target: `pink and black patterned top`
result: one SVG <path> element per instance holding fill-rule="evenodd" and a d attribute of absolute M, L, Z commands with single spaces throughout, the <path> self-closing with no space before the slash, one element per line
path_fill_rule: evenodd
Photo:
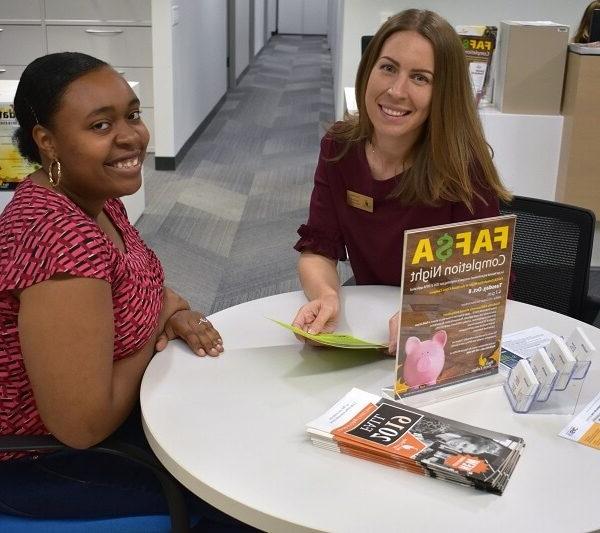
<path fill-rule="evenodd" d="M 16 189 L 14 197 L 0 216 L 0 434 L 48 434 L 38 413 L 21 354 L 18 329 L 19 301 L 13 292 L 47 280 L 57 273 L 65 273 L 73 276 L 106 280 L 111 285 L 113 304 L 115 333 L 113 358 L 118 360 L 139 350 L 151 336 L 157 326 L 159 313 L 161 308 L 164 276 L 160 262 L 153 252 L 145 246 L 138 232 L 129 222 L 122 202 L 117 199 L 107 200 L 104 210 L 122 236 L 126 252 L 119 250 L 91 217 L 65 196 L 40 186 L 27 179 Z M 0 454 L 0 460 L 10 459 L 15 454 Z"/>

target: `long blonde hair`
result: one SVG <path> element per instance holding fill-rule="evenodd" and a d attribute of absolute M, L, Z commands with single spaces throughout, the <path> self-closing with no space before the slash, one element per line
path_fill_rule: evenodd
<path fill-rule="evenodd" d="M 478 115 L 466 65 L 464 50 L 459 37 L 447 21 L 437 14 L 427 10 L 409 9 L 390 17 L 380 28 L 371 40 L 360 62 L 357 73 L 355 87 L 358 114 L 332 125 L 329 134 L 342 145 L 341 151 L 331 160 L 336 161 L 343 158 L 353 144 L 373 140 L 373 126 L 366 111 L 365 94 L 370 75 L 378 59 L 384 43 L 393 34 L 400 31 L 416 31 L 433 45 L 435 70 L 430 114 L 423 128 L 420 138 L 412 148 L 409 157 L 412 164 L 391 194 L 405 205 L 419 203 L 427 205 L 435 205 L 444 200 L 462 202 L 473 212 L 473 196 L 479 196 L 470 176 L 474 174 L 481 176 L 479 185 L 492 191 L 501 199 L 508 200 L 512 196 L 501 183 L 490 154 Z"/>
<path fill-rule="evenodd" d="M 589 30 L 593 12 L 596 9 L 600 9 L 600 0 L 593 0 L 586 8 L 583 14 L 578 28 L 573 40 L 574 43 L 588 43 L 590 38 Z"/>

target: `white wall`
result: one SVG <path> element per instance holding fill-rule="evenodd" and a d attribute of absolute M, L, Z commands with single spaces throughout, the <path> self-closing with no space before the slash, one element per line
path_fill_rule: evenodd
<path fill-rule="evenodd" d="M 312 34 L 327 35 L 328 3 L 323 0 L 304 0 L 303 19 L 303 34 Z"/>
<path fill-rule="evenodd" d="M 279 32 L 285 34 L 301 34 L 303 29 L 302 22 L 303 0 L 279 0 L 278 26 Z"/>
<path fill-rule="evenodd" d="M 227 22 L 226 3 L 221 0 L 203 0 L 201 4 L 195 0 L 152 0 L 153 61 L 155 106 L 155 156 L 160 157 L 175 157 L 184 144 L 208 115 L 227 90 L 226 56 L 227 52 Z M 172 18 L 172 5 L 176 6 L 179 16 L 176 24 Z"/>
<path fill-rule="evenodd" d="M 329 47 L 331 52 L 334 96 L 338 94 L 338 89 L 344 90 L 341 82 L 341 75 L 344 51 L 342 47 L 342 28 L 344 8 L 344 0 L 328 0 L 328 35 L 327 33 Z"/>
<path fill-rule="evenodd" d="M 327 34 L 327 12 L 328 2 L 324 0 L 279 0 L 278 29 L 279 33 L 288 34 L 319 34 L 323 35 Z"/>
<path fill-rule="evenodd" d="M 227 48 L 227 4 L 221 0 L 177 0 L 180 14 L 179 23 L 173 27 L 173 66 L 175 117 L 175 154 L 179 150 L 216 105 L 227 90 L 227 72 L 226 68 Z"/>
<path fill-rule="evenodd" d="M 249 44 L 250 34 L 250 4 L 248 0 L 235 0 L 235 77 L 237 79 L 250 63 L 250 48 Z"/>
<path fill-rule="evenodd" d="M 342 45 L 344 53 L 341 57 L 340 75 L 342 81 L 335 91 L 336 117 L 341 119 L 343 112 L 343 86 L 354 86 L 356 70 L 360 59 L 360 36 L 368 34 L 373 34 L 387 16 L 408 8 L 426 8 L 437 12 L 448 20 L 452 25 L 465 24 L 480 24 L 500 26 L 500 21 L 504 19 L 521 20 L 550 20 L 569 25 L 573 34 L 587 5 L 590 0 L 498 0 L 491 2 L 476 0 L 430 0 L 426 2 L 421 0 L 345 0 L 342 28 Z"/>
<path fill-rule="evenodd" d="M 277 28 L 277 0 L 267 0 L 268 20 L 268 37 L 270 38 L 273 32 L 275 32 Z"/>
<path fill-rule="evenodd" d="M 264 22 L 265 0 L 255 0 L 254 17 L 254 52 L 255 56 L 261 51 L 264 46 L 265 42 L 264 37 Z"/>
<path fill-rule="evenodd" d="M 155 152 L 156 157 L 175 157 L 175 119 L 173 90 L 174 86 L 173 73 L 173 27 L 171 23 L 171 4 L 162 0 L 152 0 L 151 10 L 152 22 L 153 85 L 154 93 L 154 130 Z"/>

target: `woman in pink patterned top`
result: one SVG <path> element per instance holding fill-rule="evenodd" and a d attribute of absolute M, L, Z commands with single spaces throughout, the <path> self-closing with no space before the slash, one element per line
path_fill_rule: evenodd
<path fill-rule="evenodd" d="M 144 370 L 154 353 L 163 349 L 169 340 L 181 336 L 196 354 L 218 356 L 223 350 L 221 337 L 201 313 L 192 310 L 184 299 L 164 286 L 163 270 L 155 254 L 145 246 L 136 229 L 129 222 L 120 197 L 135 193 L 141 185 L 141 170 L 150 134 L 140 117 L 140 102 L 124 79 L 105 63 L 84 54 L 66 52 L 42 57 L 30 64 L 22 75 L 13 104 L 20 127 L 15 137 L 22 155 L 42 166 L 20 185 L 0 218 L 0 435 L 51 434 L 72 448 L 88 448 L 114 433 L 135 409 Z M 145 480 L 137 494 L 127 466 L 119 465 L 124 474 L 112 476 L 104 463 L 94 472 L 97 456 L 81 466 L 82 476 L 62 468 L 80 461 L 75 450 L 65 457 L 0 455 L 0 511 L 29 515 L 72 517 L 101 514 L 141 514 L 164 511 L 159 488 L 153 497 Z M 79 497 L 77 510 L 67 507 L 70 499 L 86 485 L 90 511 Z M 52 491 L 36 494 L 56 469 L 57 475 Z M 30 480 L 34 493 L 18 490 Z M 61 485 L 66 478 L 75 482 L 72 490 Z M 103 480 L 85 478 L 90 472 Z M 143 433 L 137 420 L 138 438 Z"/>

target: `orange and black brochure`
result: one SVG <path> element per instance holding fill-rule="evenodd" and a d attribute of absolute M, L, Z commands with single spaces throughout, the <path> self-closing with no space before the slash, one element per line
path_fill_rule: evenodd
<path fill-rule="evenodd" d="M 434 471 L 440 474 L 446 472 L 484 481 L 491 480 L 512 454 L 511 449 L 498 441 L 469 430 L 466 425 L 441 418 L 382 398 L 375 404 L 368 404 L 342 425 L 333 430 L 332 434 L 341 452 L 425 475 L 431 475 Z"/>
<path fill-rule="evenodd" d="M 396 399 L 497 373 L 504 316 L 509 285 L 516 215 L 505 215 L 489 218 L 405 231 L 396 373 L 394 389 Z"/>

